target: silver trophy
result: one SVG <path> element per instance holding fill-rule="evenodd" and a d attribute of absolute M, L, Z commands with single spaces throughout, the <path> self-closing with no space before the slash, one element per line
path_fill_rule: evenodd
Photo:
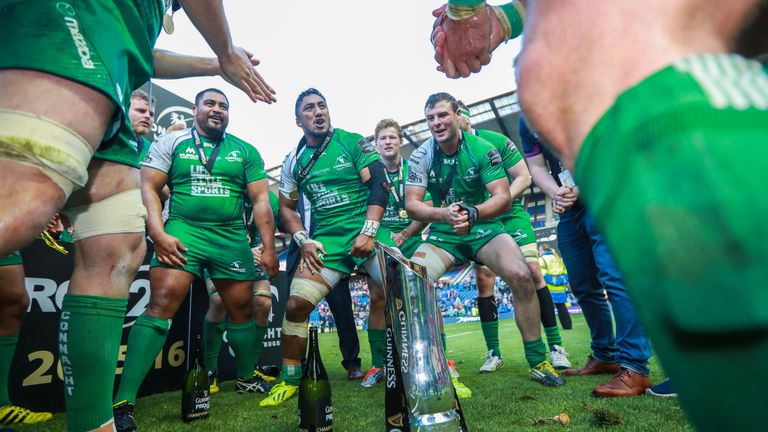
<path fill-rule="evenodd" d="M 394 357 L 400 361 L 391 362 L 391 358 L 387 358 L 387 388 L 394 387 L 394 378 L 390 377 L 390 365 L 399 363 L 398 379 L 402 378 L 404 413 L 398 416 L 403 430 L 418 431 L 462 431 L 462 421 L 445 354 L 441 344 L 439 310 L 434 286 L 427 276 L 425 268 L 408 260 L 395 249 L 376 242 L 375 249 L 382 273 L 387 301 L 387 311 L 390 319 L 394 342 Z M 389 430 L 401 430 L 392 427 L 388 424 Z"/>

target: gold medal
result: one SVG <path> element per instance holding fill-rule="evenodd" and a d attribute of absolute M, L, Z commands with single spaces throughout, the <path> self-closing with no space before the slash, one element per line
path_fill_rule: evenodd
<path fill-rule="evenodd" d="M 406 211 L 405 209 L 401 209 L 399 212 L 399 217 L 403 219 L 407 219 L 408 216 Z"/>
<path fill-rule="evenodd" d="M 298 200 L 299 196 L 299 194 L 297 190 L 296 190 L 289 192 L 289 198 L 292 200 Z"/>
<path fill-rule="evenodd" d="M 165 32 L 170 35 L 174 33 L 175 27 L 173 19 L 173 12 L 169 9 L 164 16 L 163 18 L 163 22 L 162 26 Z"/>
<path fill-rule="evenodd" d="M 445 201 L 442 201 L 441 208 L 445 208 L 449 206 L 447 204 Z"/>

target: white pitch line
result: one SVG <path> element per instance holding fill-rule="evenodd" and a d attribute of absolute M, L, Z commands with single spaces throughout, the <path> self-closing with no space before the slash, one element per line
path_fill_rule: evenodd
<path fill-rule="evenodd" d="M 459 334 L 448 335 L 447 338 L 449 338 L 461 336 L 471 334 L 479 332 L 477 331 L 466 331 L 468 332 L 457 333 Z"/>

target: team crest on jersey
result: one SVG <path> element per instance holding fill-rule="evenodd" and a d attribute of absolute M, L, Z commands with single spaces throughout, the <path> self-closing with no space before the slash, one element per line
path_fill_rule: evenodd
<path fill-rule="evenodd" d="M 235 150 L 236 151 L 232 151 L 224 158 L 229 162 L 241 162 L 243 161 L 242 156 L 242 152 Z"/>
<path fill-rule="evenodd" d="M 365 154 L 369 154 L 375 151 L 375 149 L 371 143 L 367 140 L 367 139 L 363 138 L 357 142 L 358 146 L 362 149 L 362 153 Z"/>
<path fill-rule="evenodd" d="M 478 176 L 476 167 L 473 166 L 468 169 L 463 176 L 465 180 L 470 181 L 476 179 Z"/>
<path fill-rule="evenodd" d="M 240 273 L 245 273 L 246 271 L 241 261 L 233 261 L 230 266 L 230 270 L 233 271 Z"/>
<path fill-rule="evenodd" d="M 500 154 L 497 149 L 493 149 L 486 154 L 486 157 L 488 157 L 491 166 L 497 166 L 501 164 L 502 160 Z"/>
<path fill-rule="evenodd" d="M 187 147 L 184 152 L 182 152 L 179 156 L 180 159 L 196 159 L 199 157 L 198 156 L 194 148 L 190 147 Z"/>
<path fill-rule="evenodd" d="M 491 229 L 487 229 L 481 228 L 477 230 L 476 238 L 482 238 L 490 234 L 491 234 L 492 230 Z"/>
<path fill-rule="evenodd" d="M 337 170 L 343 170 L 343 169 L 352 167 L 352 163 L 343 154 L 336 159 L 334 167 Z"/>

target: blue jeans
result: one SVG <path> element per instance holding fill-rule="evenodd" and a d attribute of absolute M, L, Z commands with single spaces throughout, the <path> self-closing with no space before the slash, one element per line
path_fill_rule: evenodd
<path fill-rule="evenodd" d="M 559 249 L 568 272 L 571 288 L 583 312 L 591 334 L 592 357 L 603 362 L 617 362 L 620 366 L 644 375 L 650 374 L 647 365 L 651 352 L 647 336 L 639 321 L 633 302 L 622 281 L 621 276 L 602 235 L 598 231 L 592 219 L 584 207 L 578 207 L 562 214 L 557 228 Z M 613 320 L 616 324 L 616 331 L 614 336 Z M 605 298 L 604 291 L 607 291 L 608 299 Z"/>

